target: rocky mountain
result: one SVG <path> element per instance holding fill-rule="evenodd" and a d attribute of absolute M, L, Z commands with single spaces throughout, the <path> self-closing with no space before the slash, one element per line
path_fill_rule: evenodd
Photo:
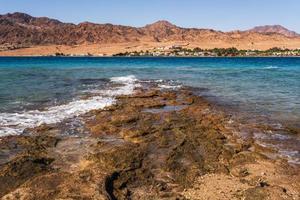
<path fill-rule="evenodd" d="M 37 18 L 21 13 L 14 13 L 0 16 L 0 44 L 6 43 L 17 44 L 39 45 L 46 44 L 57 44 L 72 45 L 86 43 L 107 43 L 122 42 L 133 41 L 142 36 L 138 29 L 125 26 L 119 26 L 108 24 L 95 24 L 87 22 L 76 25 L 69 23 L 63 23 L 59 21 L 47 18 Z"/>
<path fill-rule="evenodd" d="M 284 41 L 293 37 L 300 36 L 282 28 L 284 27 L 266 27 L 262 28 L 258 27 L 249 31 L 222 32 L 209 29 L 183 28 L 177 26 L 167 21 L 160 21 L 138 28 L 134 27 L 108 24 L 98 24 L 87 22 L 78 24 L 64 23 L 57 20 L 44 17 L 35 17 L 22 13 L 14 13 L 12 14 L 0 15 L 0 44 L 23 45 L 31 46 L 44 45 L 70 45 L 93 44 L 127 43 L 134 42 L 169 42 L 176 41 L 192 43 L 223 44 L 234 44 L 239 42 L 250 43 L 254 43 L 258 41 Z"/>
<path fill-rule="evenodd" d="M 275 33 L 284 35 L 288 37 L 298 37 L 300 36 L 299 34 L 284 27 L 280 25 L 267 25 L 265 26 L 260 26 L 254 27 L 254 28 L 249 30 L 249 32 L 253 32 L 265 34 L 270 34 Z"/>

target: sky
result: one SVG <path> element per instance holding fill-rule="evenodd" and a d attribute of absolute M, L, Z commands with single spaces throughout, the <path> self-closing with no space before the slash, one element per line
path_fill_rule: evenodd
<path fill-rule="evenodd" d="M 270 25 L 279 24 L 300 33 L 300 0 L 83 0 L 0 0 L 0 14 L 16 12 L 23 12 L 35 16 L 45 16 L 57 19 L 64 22 L 78 23 L 88 21 L 98 23 L 107 23 L 127 25 L 141 27 L 159 20 L 167 20 L 181 27 L 210 28 L 223 31 L 244 30 L 251 28 L 258 25 Z"/>

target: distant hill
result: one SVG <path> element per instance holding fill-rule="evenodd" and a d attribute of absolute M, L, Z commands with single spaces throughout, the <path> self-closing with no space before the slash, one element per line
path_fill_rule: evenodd
<path fill-rule="evenodd" d="M 286 28 L 280 25 L 268 25 L 264 26 L 258 26 L 251 29 L 247 31 L 260 33 L 264 34 L 275 33 L 284 35 L 288 37 L 299 37 L 300 35 L 297 33 L 293 31 L 289 30 Z"/>
<path fill-rule="evenodd" d="M 167 21 L 160 21 L 141 27 L 136 27 L 108 24 L 100 24 L 85 22 L 79 24 L 65 23 L 45 17 L 33 17 L 24 13 L 14 13 L 10 14 L 0 15 L 0 47 L 4 45 L 11 45 L 33 47 L 49 45 L 53 45 L 78 46 L 95 44 L 100 45 L 121 44 L 126 43 L 129 47 L 131 43 L 137 46 L 144 46 L 149 49 L 153 44 L 166 43 L 185 43 L 191 46 L 198 46 L 202 48 L 229 47 L 235 47 L 243 49 L 264 49 L 276 46 L 281 47 L 300 47 L 300 39 L 299 35 L 280 26 L 267 26 L 259 27 L 246 31 L 241 31 L 223 32 L 210 29 L 188 28 L 183 28 L 175 25 Z M 116 46 L 113 52 L 119 51 Z"/>

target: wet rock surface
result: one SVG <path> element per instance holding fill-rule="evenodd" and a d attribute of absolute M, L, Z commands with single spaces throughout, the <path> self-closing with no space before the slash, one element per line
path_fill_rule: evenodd
<path fill-rule="evenodd" d="M 259 147 L 251 140 L 242 140 L 228 128 L 229 117 L 205 100 L 193 94 L 193 88 L 183 88 L 179 90 L 159 90 L 153 86 L 146 89 L 138 89 L 134 95 L 119 97 L 116 104 L 106 109 L 93 111 L 82 117 L 84 126 L 80 134 L 70 136 L 61 134 L 67 129 L 63 125 L 49 126 L 44 125 L 32 130 L 27 130 L 33 134 L 22 136 L 9 136 L 0 139 L 0 198 L 5 199 L 163 199 L 299 199 L 300 185 L 299 167 L 289 165 L 285 160 L 271 160 L 261 153 L 264 149 Z"/>

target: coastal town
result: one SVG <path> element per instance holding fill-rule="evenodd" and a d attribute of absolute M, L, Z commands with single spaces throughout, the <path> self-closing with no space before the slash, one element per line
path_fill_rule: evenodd
<path fill-rule="evenodd" d="M 143 51 L 144 50 L 138 51 L 127 52 L 115 54 L 112 56 L 117 56 L 121 57 L 123 56 L 132 57 L 136 57 L 140 56 L 145 57 L 257 57 L 265 57 L 270 56 L 287 57 L 300 56 L 300 48 L 296 49 L 287 49 L 279 48 L 275 47 L 267 50 L 240 50 L 234 47 L 228 48 L 224 48 L 202 49 L 197 47 L 195 48 L 187 48 L 183 46 L 177 45 L 172 46 L 160 47 L 149 50 Z"/>
<path fill-rule="evenodd" d="M 129 47 L 124 50 L 117 53 L 100 53 L 85 51 L 87 52 L 80 52 L 74 53 L 66 52 L 58 47 L 56 47 L 56 51 L 52 51 L 52 53 L 46 54 L 34 54 L 34 56 L 69 57 L 111 57 L 109 56 L 118 57 L 300 57 L 300 48 L 293 49 L 282 47 L 274 47 L 266 50 L 252 49 L 239 49 L 235 47 L 225 48 L 211 48 L 209 49 L 197 47 L 193 47 L 188 44 L 175 44 L 173 45 L 160 46 L 152 47 L 147 49 L 143 48 L 131 48 Z M 0 52 L 8 51 L 13 52 L 17 50 L 22 50 L 30 49 L 30 46 L 22 45 L 13 45 L 5 44 L 0 46 Z M 99 45 L 98 49 L 102 49 Z M 30 53 L 28 56 L 32 56 Z"/>
<path fill-rule="evenodd" d="M 183 46 L 177 45 L 172 46 L 160 47 L 155 47 L 151 49 L 136 51 L 138 50 L 131 51 L 127 51 L 114 54 L 108 54 L 102 53 L 96 54 L 88 52 L 86 53 L 82 53 L 78 54 L 74 53 L 71 54 L 58 51 L 52 54 L 40 55 L 34 55 L 37 56 L 64 57 L 109 57 L 113 56 L 114 57 L 300 57 L 300 48 L 296 49 L 291 49 L 274 47 L 267 50 L 259 50 L 255 49 L 251 50 L 241 50 L 234 47 L 228 48 L 223 48 L 203 49 L 198 47 L 194 48 L 188 48 Z M 0 50 L 1 53 L 1 47 Z"/>

